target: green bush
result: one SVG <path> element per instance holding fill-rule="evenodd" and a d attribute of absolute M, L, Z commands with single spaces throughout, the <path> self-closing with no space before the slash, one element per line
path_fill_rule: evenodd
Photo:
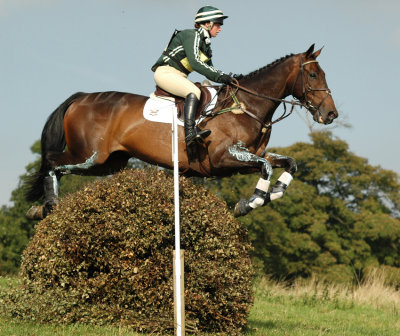
<path fill-rule="evenodd" d="M 141 170 L 126 170 L 109 178 L 88 185 L 84 189 L 66 197 L 51 214 L 37 225 L 35 235 L 24 252 L 21 269 L 23 285 L 6 299 L 3 305 L 11 316 L 44 322 L 130 325 L 135 328 L 159 332 L 170 331 L 173 326 L 173 269 L 172 265 L 174 244 L 174 210 L 173 179 L 162 171 L 154 169 Z M 249 255 L 250 245 L 246 230 L 236 221 L 228 210 L 225 203 L 202 187 L 194 185 L 188 179 L 180 177 L 181 224 L 181 248 L 185 250 L 185 301 L 187 322 L 191 329 L 216 333 L 239 334 L 245 325 L 253 299 L 252 287 L 253 271 Z"/>

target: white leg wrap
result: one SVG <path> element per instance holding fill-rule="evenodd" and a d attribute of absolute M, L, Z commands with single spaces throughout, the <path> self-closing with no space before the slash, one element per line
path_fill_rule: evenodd
<path fill-rule="evenodd" d="M 253 199 L 253 197 L 249 202 L 249 206 L 253 208 L 254 209 L 263 205 L 264 203 L 264 199 L 260 197 L 256 197 L 256 198 Z"/>
<path fill-rule="evenodd" d="M 260 178 L 256 186 L 256 189 L 258 189 L 264 192 L 267 192 L 270 185 L 270 181 L 262 178 Z"/>
<path fill-rule="evenodd" d="M 273 201 L 277 199 L 282 197 L 283 196 L 283 192 L 279 191 L 281 192 L 271 193 L 270 196 L 270 200 Z"/>
<path fill-rule="evenodd" d="M 249 206 L 253 208 L 254 209 L 258 207 L 263 206 L 265 199 L 259 195 L 256 194 L 255 193 L 249 201 Z M 258 190 L 262 192 L 267 193 L 268 189 L 270 185 L 270 181 L 262 178 L 260 178 L 256 186 L 256 191 Z"/>
<path fill-rule="evenodd" d="M 279 178 L 276 185 L 273 188 L 270 194 L 270 200 L 273 201 L 277 199 L 282 197 L 286 189 L 289 185 L 292 180 L 293 180 L 293 176 L 289 173 L 288 172 L 284 172 Z"/>
<path fill-rule="evenodd" d="M 283 172 L 281 176 L 279 177 L 278 181 L 280 181 L 285 184 L 287 185 L 285 186 L 289 186 L 289 185 L 293 179 L 293 177 L 290 173 L 286 172 Z"/>

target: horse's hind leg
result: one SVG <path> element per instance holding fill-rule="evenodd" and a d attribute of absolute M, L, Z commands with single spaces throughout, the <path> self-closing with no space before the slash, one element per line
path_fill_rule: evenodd
<path fill-rule="evenodd" d="M 58 203 L 59 193 L 59 181 L 63 175 L 70 174 L 72 169 L 88 169 L 93 166 L 93 163 L 97 156 L 94 152 L 93 155 L 84 162 L 73 165 L 60 165 L 55 167 L 47 173 L 49 174 L 44 177 L 43 185 L 44 191 L 43 218 L 47 216 L 53 209 Z M 65 156 L 70 153 L 67 152 L 62 154 Z"/>
<path fill-rule="evenodd" d="M 94 166 L 98 157 L 96 151 L 93 155 L 82 162 L 82 159 L 73 157 L 68 151 L 61 154 L 54 154 L 50 159 L 53 167 L 54 168 L 44 173 L 43 182 L 43 193 L 44 201 L 42 206 L 32 206 L 28 211 L 26 215 L 29 218 L 39 220 L 45 218 L 53 209 L 58 204 L 59 192 L 59 182 L 62 176 L 73 173 L 81 173 L 88 170 Z M 64 162 L 74 162 L 79 160 L 81 163 L 71 164 L 64 164 Z"/>
<path fill-rule="evenodd" d="M 59 183 L 60 176 L 57 176 L 55 172 L 51 169 L 43 178 L 43 188 L 44 200 L 43 205 L 34 205 L 27 211 L 26 216 L 27 218 L 36 220 L 40 220 L 46 217 L 58 203 L 58 199 Z"/>
<path fill-rule="evenodd" d="M 44 188 L 44 202 L 43 217 L 46 217 L 58 203 L 59 187 L 59 183 L 60 175 L 58 178 L 54 171 L 50 171 L 48 176 L 45 177 L 43 186 Z"/>

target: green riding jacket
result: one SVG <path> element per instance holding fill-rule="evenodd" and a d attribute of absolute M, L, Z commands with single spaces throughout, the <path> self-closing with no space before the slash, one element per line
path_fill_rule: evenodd
<path fill-rule="evenodd" d="M 187 74 L 196 71 L 210 80 L 215 82 L 219 82 L 219 78 L 224 73 L 214 68 L 211 60 L 212 54 L 209 35 L 205 29 L 201 27 L 197 29 L 189 29 L 178 32 L 176 36 L 171 41 L 164 52 L 153 66 L 151 70 L 155 71 L 159 65 L 169 65 Z"/>

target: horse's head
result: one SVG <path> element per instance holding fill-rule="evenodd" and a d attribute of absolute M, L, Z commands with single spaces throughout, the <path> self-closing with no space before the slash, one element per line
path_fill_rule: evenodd
<path fill-rule="evenodd" d="M 316 58 L 320 55 L 322 48 L 314 52 L 314 43 L 306 52 L 298 55 L 298 67 L 293 74 L 292 95 L 299 100 L 313 116 L 314 121 L 324 124 L 330 124 L 338 115 L 331 93 L 327 85 L 324 72 L 321 68 Z"/>

